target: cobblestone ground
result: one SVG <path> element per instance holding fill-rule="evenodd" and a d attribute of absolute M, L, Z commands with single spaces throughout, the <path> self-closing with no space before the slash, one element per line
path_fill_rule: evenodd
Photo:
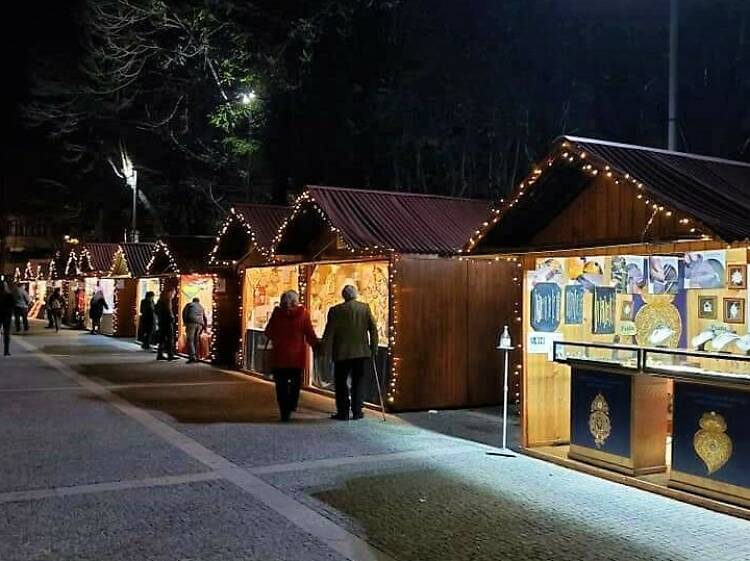
<path fill-rule="evenodd" d="M 15 340 L 12 357 L 0 363 L 0 560 L 124 560 L 224 561 L 313 560 L 480 561 L 485 560 L 750 561 L 750 523 L 521 456 L 510 458 L 490 454 L 500 439 L 497 410 L 406 414 L 383 423 L 374 415 L 361 422 L 335 423 L 327 420 L 331 400 L 312 394 L 304 395 L 298 416 L 291 424 L 278 424 L 272 386 L 201 365 L 163 364 L 126 342 L 69 332 L 56 336 L 35 327 L 31 334 Z"/>

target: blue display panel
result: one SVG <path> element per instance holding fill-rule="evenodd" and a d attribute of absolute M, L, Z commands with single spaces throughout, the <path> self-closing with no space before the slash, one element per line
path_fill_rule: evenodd
<path fill-rule="evenodd" d="M 575 367 L 572 369 L 571 390 L 571 444 L 581 446 L 624 457 L 630 457 L 631 447 L 631 376 Z"/>
<path fill-rule="evenodd" d="M 684 473 L 742 487 L 750 488 L 750 411 L 750 392 L 738 389 L 724 388 L 676 381 L 674 389 L 674 403 L 672 469 Z"/>

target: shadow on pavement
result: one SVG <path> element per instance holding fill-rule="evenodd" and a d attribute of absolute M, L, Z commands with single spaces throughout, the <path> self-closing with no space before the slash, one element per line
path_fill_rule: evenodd
<path fill-rule="evenodd" d="M 651 549 L 620 536 L 610 535 L 595 518 L 587 521 L 576 515 L 566 517 L 557 509 L 552 498 L 549 508 L 541 508 L 522 498 L 518 493 L 506 493 L 495 485 L 474 481 L 437 470 L 421 470 L 351 478 L 342 487 L 315 492 L 310 495 L 324 504 L 334 517 L 346 517 L 342 522 L 352 524 L 354 532 L 400 561 L 456 561 L 464 559 L 475 561 L 496 561 L 502 559 L 537 560 L 630 559 L 656 561 L 674 561 L 675 557 L 662 551 Z"/>

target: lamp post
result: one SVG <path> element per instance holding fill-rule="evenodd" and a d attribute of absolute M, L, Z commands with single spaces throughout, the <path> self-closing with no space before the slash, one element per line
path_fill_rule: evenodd
<path fill-rule="evenodd" d="M 678 23 L 679 17 L 679 0 L 670 0 L 669 50 L 669 80 L 668 103 L 668 139 L 667 146 L 669 150 L 676 151 L 677 141 L 677 94 L 678 72 L 678 39 L 679 27 Z"/>
<path fill-rule="evenodd" d="M 251 198 L 251 184 L 250 180 L 251 162 L 251 156 L 250 143 L 252 136 L 252 120 L 251 105 L 256 100 L 257 96 L 253 90 L 240 94 L 240 102 L 244 105 L 248 107 L 248 112 L 247 116 L 248 120 L 248 147 L 246 176 L 246 194 L 247 202 L 250 202 Z"/>
<path fill-rule="evenodd" d="M 503 396 L 503 420 L 502 443 L 502 450 L 507 452 L 507 420 L 508 398 L 509 354 L 513 347 L 509 331 L 508 325 L 504 325 L 503 330 L 498 339 L 496 349 L 502 351 L 504 356 Z"/>

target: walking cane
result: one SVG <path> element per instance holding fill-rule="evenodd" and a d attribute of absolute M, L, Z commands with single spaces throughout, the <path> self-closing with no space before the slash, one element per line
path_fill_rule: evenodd
<path fill-rule="evenodd" d="M 382 418 L 383 416 L 383 422 L 386 422 L 386 417 L 384 404 L 381 387 L 380 385 L 378 371 L 375 358 L 373 354 L 372 359 L 373 372 L 375 376 L 381 408 Z"/>

